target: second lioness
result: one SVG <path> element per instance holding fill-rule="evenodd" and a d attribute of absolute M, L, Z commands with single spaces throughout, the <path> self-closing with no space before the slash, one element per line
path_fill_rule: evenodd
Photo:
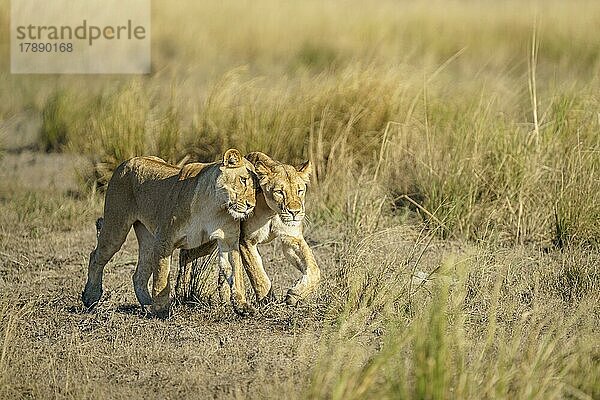
<path fill-rule="evenodd" d="M 308 160 L 297 168 L 278 162 L 261 152 L 252 152 L 245 157 L 253 164 L 260 183 L 260 192 L 256 197 L 256 207 L 250 217 L 241 222 L 240 250 L 245 268 L 259 302 L 272 298 L 271 282 L 265 270 L 256 245 L 269 242 L 276 238 L 281 238 L 285 256 L 302 274 L 301 278 L 286 293 L 286 303 L 293 305 L 305 298 L 315 290 L 320 280 L 320 270 L 310 248 L 304 239 L 302 224 L 305 213 L 305 194 L 311 171 L 311 164 Z M 196 258 L 209 254 L 213 248 L 203 247 L 180 251 L 180 274 L 185 274 L 189 267 L 188 263 Z M 221 275 L 221 285 L 223 280 Z"/>

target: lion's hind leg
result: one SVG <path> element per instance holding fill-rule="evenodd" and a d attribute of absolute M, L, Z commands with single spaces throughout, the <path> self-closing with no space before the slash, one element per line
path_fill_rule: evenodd
<path fill-rule="evenodd" d="M 106 216 L 96 221 L 97 235 L 97 246 L 90 254 L 87 281 L 82 296 L 82 301 L 87 308 L 93 307 L 100 299 L 102 295 L 102 280 L 104 267 L 113 256 L 121 247 L 124 242 L 131 227 L 131 223 L 123 218 L 118 218 L 115 216 Z"/>
<path fill-rule="evenodd" d="M 147 306 L 152 304 L 152 298 L 150 294 L 148 286 L 150 278 L 152 274 L 152 254 L 155 238 L 141 222 L 137 221 L 133 225 L 137 237 L 139 249 L 138 250 L 138 262 L 133 277 L 133 283 L 136 296 L 141 306 Z"/>

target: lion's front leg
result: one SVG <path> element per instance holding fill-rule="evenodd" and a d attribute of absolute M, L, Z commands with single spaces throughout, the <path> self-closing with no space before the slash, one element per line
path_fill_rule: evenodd
<path fill-rule="evenodd" d="M 263 263 L 256 244 L 251 243 L 241 240 L 240 245 L 240 251 L 244 267 L 252 285 L 258 302 L 261 303 L 265 303 L 274 299 L 271 282 L 264 269 Z"/>
<path fill-rule="evenodd" d="M 296 305 L 298 300 L 306 298 L 310 294 L 314 292 L 320 280 L 320 270 L 317 264 L 312 251 L 302 236 L 298 238 L 290 236 L 284 236 L 282 239 L 284 252 L 289 261 L 298 269 L 302 272 L 302 276 L 293 287 L 288 290 L 286 297 L 286 303 L 290 305 Z"/>
<path fill-rule="evenodd" d="M 170 282 L 169 277 L 171 257 L 171 251 L 167 251 L 163 246 L 157 246 L 153 252 L 153 271 L 152 275 L 153 279 L 152 296 L 152 313 L 160 318 L 165 318 L 169 316 L 170 312 L 171 299 L 170 296 Z"/>
<path fill-rule="evenodd" d="M 230 287 L 230 299 L 236 313 L 244 316 L 254 312 L 254 309 L 248 303 L 246 299 L 243 271 L 243 267 L 238 244 L 237 242 L 235 246 L 227 245 L 224 241 L 219 241 L 219 258 L 220 274 L 224 275 Z"/>
<path fill-rule="evenodd" d="M 86 308 L 90 308 L 95 306 L 102 296 L 102 284 L 103 272 L 106 262 L 103 260 L 99 260 L 98 250 L 96 247 L 90 254 L 89 260 L 87 280 L 82 296 L 82 300 Z"/>

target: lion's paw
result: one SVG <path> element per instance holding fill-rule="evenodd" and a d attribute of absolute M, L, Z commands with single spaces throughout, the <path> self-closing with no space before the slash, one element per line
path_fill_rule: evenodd
<path fill-rule="evenodd" d="M 233 307 L 234 305 L 234 310 L 239 316 L 246 317 L 250 316 L 254 314 L 255 314 L 256 310 L 253 306 L 248 303 L 242 303 L 234 302 Z"/>
<path fill-rule="evenodd" d="M 171 308 L 169 307 L 161 308 L 157 308 L 153 307 L 152 310 L 152 315 L 157 318 L 160 319 L 164 320 L 169 318 L 171 314 Z"/>
<path fill-rule="evenodd" d="M 84 290 L 82 293 L 82 301 L 87 309 L 91 309 L 95 307 L 99 301 L 102 296 L 102 290 L 98 291 L 88 290 Z"/>
<path fill-rule="evenodd" d="M 292 306 L 296 306 L 298 303 L 300 299 L 300 296 L 295 293 L 290 289 L 287 293 L 286 295 L 285 302 L 288 305 Z"/>
<path fill-rule="evenodd" d="M 272 289 L 270 289 L 268 293 L 261 299 L 257 302 L 260 307 L 263 307 L 273 303 L 277 302 L 277 299 Z"/>

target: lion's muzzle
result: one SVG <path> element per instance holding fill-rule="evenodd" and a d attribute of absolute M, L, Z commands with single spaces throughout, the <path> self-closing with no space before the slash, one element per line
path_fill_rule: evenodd
<path fill-rule="evenodd" d="M 280 217 L 283 223 L 290 226 L 299 226 L 302 222 L 304 218 L 305 214 L 302 209 L 288 209 L 280 213 Z"/>
<path fill-rule="evenodd" d="M 227 207 L 230 214 L 235 219 L 246 219 L 254 210 L 254 205 L 247 201 L 245 203 L 235 202 L 230 202 Z"/>

